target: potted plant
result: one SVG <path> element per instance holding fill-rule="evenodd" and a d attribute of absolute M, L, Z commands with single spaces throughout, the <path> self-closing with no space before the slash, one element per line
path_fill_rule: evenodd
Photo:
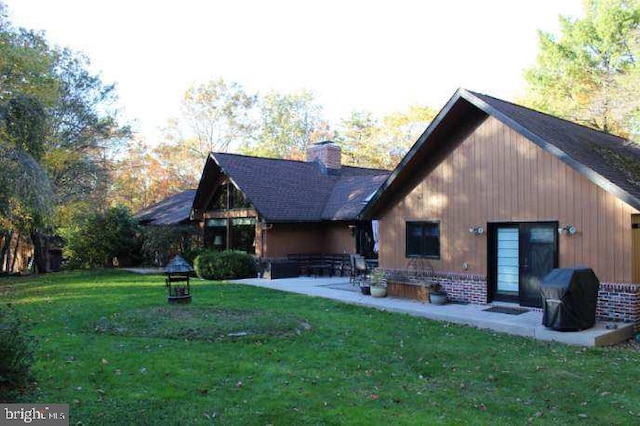
<path fill-rule="evenodd" d="M 362 294 L 365 295 L 371 295 L 371 287 L 366 282 L 362 281 L 361 281 L 359 286 Z"/>
<path fill-rule="evenodd" d="M 370 282 L 370 289 L 372 297 L 385 297 L 387 293 L 387 280 L 386 273 L 381 269 L 375 268 L 371 275 Z"/>
<path fill-rule="evenodd" d="M 429 300 L 431 304 L 438 305 L 442 305 L 446 304 L 447 300 L 447 293 L 443 290 L 441 288 L 440 284 L 436 283 L 429 284 Z"/>

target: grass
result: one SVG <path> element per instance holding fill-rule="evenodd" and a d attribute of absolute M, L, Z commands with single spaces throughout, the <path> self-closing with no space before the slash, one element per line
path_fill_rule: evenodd
<path fill-rule="evenodd" d="M 640 353 L 623 348 L 587 349 L 542 342 L 287 293 L 223 283 L 194 281 L 192 305 L 168 306 L 161 277 L 113 271 L 63 273 L 31 278 L 4 278 L 0 280 L 0 300 L 11 303 L 30 323 L 39 343 L 34 370 L 39 386 L 33 402 L 70 403 L 71 424 L 382 424 L 502 424 L 545 423 L 630 424 L 639 422 Z"/>

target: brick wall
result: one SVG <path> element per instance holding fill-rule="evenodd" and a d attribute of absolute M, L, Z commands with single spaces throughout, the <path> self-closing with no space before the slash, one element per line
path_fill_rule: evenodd
<path fill-rule="evenodd" d="M 487 281 L 486 276 L 473 274 L 466 274 L 438 271 L 422 271 L 418 274 L 414 271 L 386 269 L 387 273 L 399 280 L 407 280 L 411 282 L 438 283 L 447 294 L 449 301 L 477 304 L 487 304 Z M 635 323 L 636 330 L 640 330 L 640 284 L 610 283 L 601 283 L 599 290 L 596 315 L 599 320 L 631 322 Z"/>
<path fill-rule="evenodd" d="M 487 304 L 487 284 L 486 277 L 482 275 L 472 274 L 463 274 L 450 272 L 434 271 L 421 271 L 419 274 L 414 271 L 385 269 L 388 275 L 401 281 L 405 280 L 411 282 L 422 282 L 426 284 L 435 283 L 439 284 L 442 290 L 446 291 L 448 300 L 465 303 L 482 304 Z"/>
<path fill-rule="evenodd" d="M 598 294 L 597 315 L 598 319 L 608 320 L 630 322 L 635 322 L 636 330 L 640 330 L 640 285 L 636 284 L 614 283 L 601 283 Z"/>
<path fill-rule="evenodd" d="M 432 280 L 440 285 L 442 290 L 447 293 L 447 298 L 452 301 L 477 304 L 487 304 L 487 282 L 485 276 L 472 274 L 465 274 L 442 272 L 434 272 L 432 276 Z"/>

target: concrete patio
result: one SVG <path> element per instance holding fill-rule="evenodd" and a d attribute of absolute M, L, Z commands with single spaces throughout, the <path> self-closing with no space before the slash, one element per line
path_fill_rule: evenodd
<path fill-rule="evenodd" d="M 542 325 L 542 312 L 533 310 L 517 315 L 484 311 L 490 307 L 485 305 L 459 304 L 451 303 L 439 306 L 412 300 L 387 297 L 378 298 L 362 295 L 357 287 L 350 284 L 348 277 L 336 278 L 325 278 L 301 277 L 297 278 L 272 280 L 260 279 L 248 279 L 232 281 L 237 283 L 325 298 L 352 304 L 371 307 L 387 311 L 402 313 L 435 320 L 461 324 L 547 341 L 554 341 L 566 344 L 592 347 L 612 345 L 633 337 L 634 331 L 633 324 L 597 322 L 591 329 L 578 332 L 560 332 L 549 329 Z"/>

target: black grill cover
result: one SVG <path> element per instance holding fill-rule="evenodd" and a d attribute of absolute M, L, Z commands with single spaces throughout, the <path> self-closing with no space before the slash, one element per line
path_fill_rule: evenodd
<path fill-rule="evenodd" d="M 541 286 L 543 305 L 543 325 L 559 331 L 572 331 L 588 329 L 595 324 L 597 297 L 600 282 L 592 269 L 584 267 L 576 267 L 574 268 L 563 268 L 553 269 L 543 280 Z"/>

